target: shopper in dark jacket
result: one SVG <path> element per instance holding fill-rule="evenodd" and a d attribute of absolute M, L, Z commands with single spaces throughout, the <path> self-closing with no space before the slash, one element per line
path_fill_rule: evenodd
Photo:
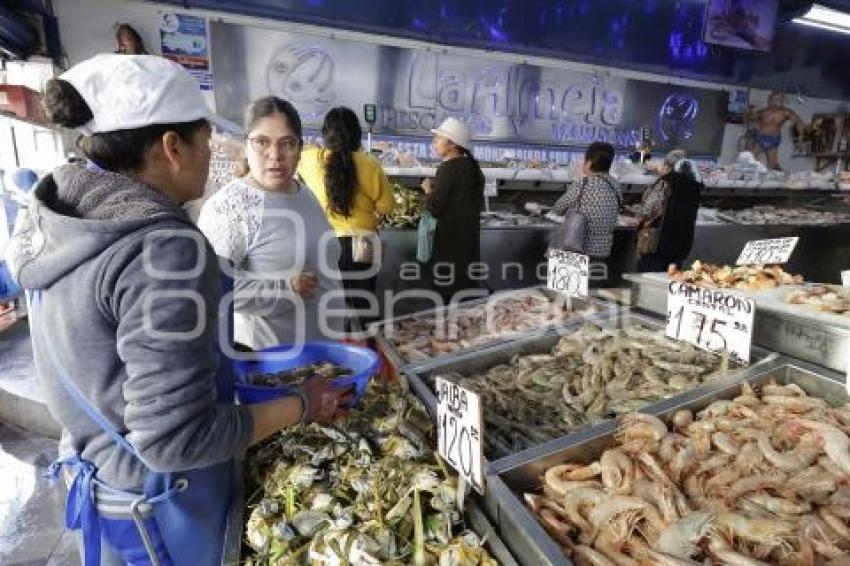
<path fill-rule="evenodd" d="M 449 302 L 456 292 L 477 287 L 470 277 L 470 265 L 480 260 L 480 213 L 483 203 L 484 177 L 477 162 L 468 148 L 470 141 L 470 133 L 467 127 L 454 118 L 449 118 L 438 128 L 432 131 L 435 135 L 433 143 L 436 152 L 443 161 L 437 170 L 433 184 L 430 179 L 423 180 L 423 189 L 428 196 L 427 208 L 437 221 L 432 254 L 426 268 L 433 289 L 440 294 L 445 302 Z"/>
<path fill-rule="evenodd" d="M 647 226 L 660 228 L 656 252 L 639 256 L 638 272 L 665 271 L 671 263 L 680 266 L 690 252 L 694 237 L 694 230 L 700 199 L 702 184 L 695 164 L 686 158 L 684 150 L 674 150 L 667 154 L 661 168 L 661 177 L 645 192 L 641 203 L 635 212 L 641 228 Z"/>

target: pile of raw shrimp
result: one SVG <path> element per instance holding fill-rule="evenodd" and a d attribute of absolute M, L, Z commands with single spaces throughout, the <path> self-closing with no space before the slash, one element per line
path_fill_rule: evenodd
<path fill-rule="evenodd" d="M 850 405 L 831 407 L 822 399 L 809 396 L 797 384 L 781 385 L 771 382 L 757 390 L 745 382 L 740 397 L 714 402 L 695 416 L 687 410 L 674 413 L 670 428 L 656 417 L 633 412 L 623 417 L 613 446 L 592 463 L 568 463 L 547 469 L 542 494 L 525 494 L 525 499 L 547 531 L 577 564 L 626 564 L 684 565 L 688 564 L 781 565 L 847 564 L 850 556 Z"/>

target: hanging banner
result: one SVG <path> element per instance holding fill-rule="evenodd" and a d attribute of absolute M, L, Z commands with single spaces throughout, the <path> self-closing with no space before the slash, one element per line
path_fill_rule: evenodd
<path fill-rule="evenodd" d="M 213 80 L 211 70 L 206 18 L 163 11 L 160 15 L 160 31 L 161 55 L 180 64 L 196 77 L 202 90 L 213 90 Z"/>
<path fill-rule="evenodd" d="M 271 94 L 291 101 L 298 109 L 306 128 L 320 128 L 325 113 L 334 106 L 360 107 L 374 102 L 377 112 L 374 132 L 384 135 L 426 136 L 447 117 L 456 117 L 468 125 L 476 142 L 501 142 L 578 147 L 602 140 L 622 149 L 631 148 L 645 137 L 647 128 L 658 151 L 680 147 L 692 155 L 718 155 L 722 144 L 727 94 L 719 91 L 631 79 L 608 73 L 539 66 L 422 49 L 383 46 L 372 43 L 214 22 L 210 23 L 214 71 L 224 88 L 216 89 L 216 107 L 230 119 L 238 119 L 242 108 L 254 98 Z"/>

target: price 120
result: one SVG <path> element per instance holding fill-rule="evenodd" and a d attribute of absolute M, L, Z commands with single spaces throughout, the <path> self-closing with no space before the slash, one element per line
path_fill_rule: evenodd
<path fill-rule="evenodd" d="M 438 435 L 438 454 L 480 493 L 483 493 L 482 444 L 481 407 L 478 395 L 444 379 L 438 377 L 436 383 L 438 399 L 437 413 Z"/>

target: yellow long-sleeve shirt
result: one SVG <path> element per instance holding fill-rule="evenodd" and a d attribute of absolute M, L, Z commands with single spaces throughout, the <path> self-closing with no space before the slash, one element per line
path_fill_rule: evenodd
<path fill-rule="evenodd" d="M 394 206 L 393 190 L 379 162 L 371 156 L 361 151 L 354 152 L 354 160 L 357 173 L 358 185 L 351 213 L 347 218 L 339 215 L 329 210 L 325 182 L 325 159 L 326 153 L 324 149 L 313 146 L 305 149 L 302 153 L 297 172 L 317 198 L 337 236 L 351 236 L 359 233 L 376 231 L 378 216 L 391 212 Z"/>

